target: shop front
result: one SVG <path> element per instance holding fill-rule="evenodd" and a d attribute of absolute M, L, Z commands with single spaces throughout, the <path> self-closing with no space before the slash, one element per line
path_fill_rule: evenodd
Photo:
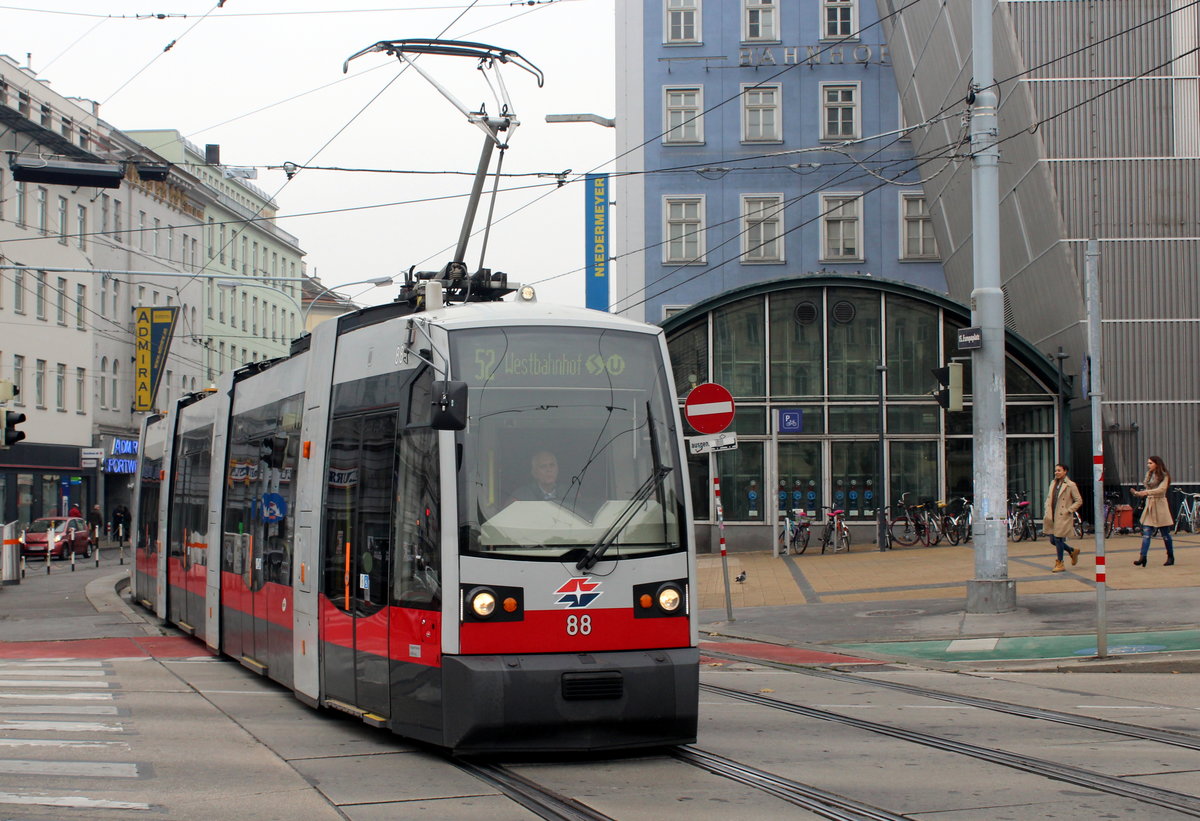
<path fill-rule="evenodd" d="M 711 479 L 719 476 L 729 549 L 770 549 L 780 513 L 801 509 L 821 524 L 831 508 L 845 510 L 857 543 L 874 542 L 877 511 L 901 500 L 929 501 L 971 496 L 972 466 L 970 353 L 957 351 L 957 330 L 969 325 L 969 310 L 944 296 L 905 284 L 865 277 L 821 275 L 761 283 L 721 294 L 664 321 L 680 401 L 695 385 L 710 381 L 726 386 L 735 398 L 736 414 L 730 429 L 738 432 L 738 449 L 690 457 L 692 494 L 701 545 L 716 542 Z M 1007 367 L 1008 487 L 1040 504 L 1055 461 L 1057 376 L 1052 362 L 1023 340 L 1009 336 Z M 950 413 L 936 403 L 934 369 L 953 361 L 964 362 L 964 410 Z"/>

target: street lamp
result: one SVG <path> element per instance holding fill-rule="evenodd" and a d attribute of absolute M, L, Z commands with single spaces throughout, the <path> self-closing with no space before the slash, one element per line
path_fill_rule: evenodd
<path fill-rule="evenodd" d="M 308 315 L 314 305 L 321 296 L 331 292 L 336 288 L 343 288 L 358 285 L 369 284 L 378 287 L 382 287 L 388 285 L 393 284 L 393 277 L 385 275 L 367 279 L 323 287 L 317 294 L 310 299 L 308 304 L 303 310 L 301 316 L 301 329 L 306 329 Z"/>

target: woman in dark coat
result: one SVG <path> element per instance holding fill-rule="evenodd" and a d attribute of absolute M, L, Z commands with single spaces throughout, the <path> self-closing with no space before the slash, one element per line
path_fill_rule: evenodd
<path fill-rule="evenodd" d="M 1144 490 L 1132 490 L 1133 495 L 1144 498 L 1146 502 L 1140 518 L 1143 534 L 1140 557 L 1133 563 L 1137 566 L 1146 567 L 1150 543 L 1155 530 L 1158 529 L 1165 543 L 1167 558 L 1163 566 L 1169 566 L 1174 564 L 1173 546 L 1171 528 L 1174 524 L 1167 499 L 1167 494 L 1170 484 L 1170 475 L 1160 457 L 1152 455 L 1147 461 L 1147 472 L 1143 482 Z"/>

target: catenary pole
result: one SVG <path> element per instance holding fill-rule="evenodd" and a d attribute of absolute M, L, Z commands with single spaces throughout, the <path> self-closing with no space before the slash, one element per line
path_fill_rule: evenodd
<path fill-rule="evenodd" d="M 999 152 L 997 138 L 997 95 L 993 73 L 992 13 L 995 0 L 972 0 L 973 78 L 970 91 L 971 118 L 973 255 L 973 324 L 981 329 L 981 347 L 973 351 L 973 467 L 976 508 L 980 514 L 975 523 L 975 577 L 968 582 L 967 613 L 1000 613 L 1015 609 L 1015 583 L 1008 578 L 1006 513 L 1007 471 L 1004 411 L 1005 399 L 1005 349 L 1003 303 L 999 266 Z"/>
<path fill-rule="evenodd" d="M 1101 334 L 1098 271 L 1099 250 L 1097 240 L 1091 238 L 1087 244 L 1085 263 L 1085 288 L 1088 352 L 1088 371 L 1087 388 L 1090 402 L 1093 463 L 1093 522 L 1096 570 L 1097 657 L 1107 657 L 1106 578 L 1103 484 L 1104 463 L 1103 454 L 1103 434 L 1101 408 L 1102 389 L 1101 372 Z"/>

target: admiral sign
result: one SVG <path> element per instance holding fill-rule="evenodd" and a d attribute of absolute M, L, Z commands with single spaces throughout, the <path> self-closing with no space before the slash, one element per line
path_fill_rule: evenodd
<path fill-rule="evenodd" d="M 135 342 L 134 411 L 147 412 L 155 410 L 154 401 L 164 373 L 164 368 L 179 310 L 178 306 L 158 307 L 140 307 L 134 308 Z"/>

